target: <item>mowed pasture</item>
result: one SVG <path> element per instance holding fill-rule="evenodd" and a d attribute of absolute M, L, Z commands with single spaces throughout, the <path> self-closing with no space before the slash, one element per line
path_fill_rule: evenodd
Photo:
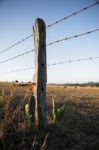
<path fill-rule="evenodd" d="M 26 149 L 30 149 L 32 144 L 33 147 L 33 142 L 36 138 L 36 145 L 35 147 L 35 143 L 33 148 L 38 149 L 54 150 L 60 150 L 58 149 L 65 150 L 98 150 L 99 148 L 99 88 L 97 87 L 80 87 L 66 86 L 68 87 L 52 85 L 47 85 L 47 101 L 46 99 L 47 109 L 48 128 L 46 132 L 39 131 L 39 133 L 34 133 L 29 132 L 27 141 L 27 133 L 21 135 L 23 130 L 19 132 L 17 131 L 18 132 L 13 131 L 15 134 L 13 138 L 12 134 L 9 138 L 11 131 L 7 137 L 5 137 L 5 141 L 1 142 L 2 140 L 2 135 L 1 138 L 0 144 L 4 143 L 2 144 L 4 145 L 0 148 L 5 147 L 5 150 L 6 149 L 5 143 L 8 147 L 6 148 L 12 147 L 11 149 L 22 149 L 21 146 L 20 146 L 24 137 L 24 143 Z M 20 86 L 16 85 L 16 86 L 9 83 L 5 84 L 0 85 L 0 91 L 5 88 L 5 91 L 9 91 L 8 94 L 10 97 L 10 91 L 12 90 L 13 95 L 19 95 L 22 100 L 28 95 L 31 95 L 33 85 L 25 86 Z M 56 122 L 53 121 L 53 118 L 51 114 L 52 108 L 52 100 L 54 97 L 56 108 L 57 109 L 59 109 L 64 103 L 65 109 L 61 110 L 60 113 L 56 114 Z M 0 123 L 3 127 L 3 119 L 5 119 L 1 117 L 0 119 L 1 123 Z M 2 94 L 0 97 L 0 101 L 2 101 Z M 6 100 L 5 102 L 6 104 L 8 99 L 6 95 Z M 14 139 L 12 140 L 9 146 L 9 140 L 11 140 Z M 3 104 L 0 107 L 4 107 Z M 2 116 L 1 112 L 0 116 Z M 20 134 L 20 136 L 16 134 Z M 14 144 L 17 143 L 17 145 Z"/>

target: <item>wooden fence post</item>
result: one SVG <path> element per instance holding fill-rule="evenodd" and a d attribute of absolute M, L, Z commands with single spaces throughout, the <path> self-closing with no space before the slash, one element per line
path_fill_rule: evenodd
<path fill-rule="evenodd" d="M 40 128 L 46 128 L 46 86 L 47 78 L 46 71 L 47 73 L 46 68 L 46 26 L 43 20 L 39 18 L 38 17 L 35 21 L 35 23 L 33 29 L 34 36 L 35 58 L 35 72 L 34 76 L 33 81 L 35 84 L 33 90 L 34 95 L 35 99 L 35 121 L 36 125 Z"/>

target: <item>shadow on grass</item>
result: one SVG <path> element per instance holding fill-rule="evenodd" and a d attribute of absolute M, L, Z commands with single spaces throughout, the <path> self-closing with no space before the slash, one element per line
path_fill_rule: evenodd
<path fill-rule="evenodd" d="M 85 105 L 84 103 L 80 104 L 75 103 L 68 101 L 66 101 L 65 106 L 65 110 L 60 112 L 57 118 L 56 124 L 49 124 L 47 129 L 46 131 L 40 130 L 33 128 L 26 123 L 28 122 L 23 122 L 19 127 L 18 120 L 15 118 L 19 115 L 16 113 L 13 119 L 9 121 L 9 119 L 5 121 L 8 121 L 7 127 L 5 127 L 4 132 L 6 132 L 2 134 L 0 138 L 0 149 L 8 150 L 20 150 L 24 149 L 29 150 L 35 149 L 33 150 L 40 150 L 38 149 L 47 150 L 98 150 L 99 148 L 99 113 L 98 108 L 95 112 L 95 107 L 91 105 Z M 58 107 L 63 105 L 59 104 L 58 103 Z M 48 135 L 46 139 L 46 137 L 47 133 Z"/>
<path fill-rule="evenodd" d="M 74 102 L 67 101 L 65 105 L 66 105 L 65 111 L 58 116 L 57 118 L 57 122 L 50 134 L 48 145 L 47 144 L 48 150 L 56 150 L 60 149 L 65 150 L 95 150 L 99 149 L 99 110 L 97 111 L 95 111 L 95 107 L 91 105 L 85 105 L 84 103 L 80 104 L 72 103 Z"/>

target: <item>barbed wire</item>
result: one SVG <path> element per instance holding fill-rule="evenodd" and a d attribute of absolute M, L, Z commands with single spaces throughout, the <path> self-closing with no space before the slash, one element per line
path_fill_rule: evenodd
<path fill-rule="evenodd" d="M 9 72 L 4 72 L 0 73 L 0 75 L 13 73 L 15 72 L 26 71 L 24 70 L 36 69 L 33 67 L 28 67 L 26 68 L 20 69 L 8 71 Z"/>
<path fill-rule="evenodd" d="M 73 60 L 64 61 L 50 64 L 47 65 L 48 67 L 51 66 L 59 65 L 67 63 L 71 63 L 76 62 L 84 61 L 96 59 L 99 59 L 98 55 L 97 57 L 92 57 L 79 59 Z"/>
<path fill-rule="evenodd" d="M 61 39 L 50 43 L 45 46 L 49 46 L 63 41 L 75 38 L 89 34 L 93 33 L 94 32 L 99 31 L 99 28 L 92 30 L 87 32 L 76 35 L 75 35 Z M 22 56 L 34 51 L 33 49 L 29 51 L 27 51 L 25 52 L 10 58 L 2 61 L 0 63 L 1 64 L 8 62 Z"/>
<path fill-rule="evenodd" d="M 50 64 L 47 65 L 47 67 L 53 66 L 60 65 L 68 63 L 78 62 L 90 60 L 99 59 L 99 56 L 95 57 L 92 57 L 84 58 L 73 60 L 63 61 Z M 29 67 L 21 69 L 14 70 L 6 72 L 4 72 L 0 73 L 0 75 L 12 73 L 22 71 L 33 69 L 35 69 L 35 67 L 31 66 L 33 67 Z"/>
<path fill-rule="evenodd" d="M 47 26 L 45 27 L 47 28 L 51 27 L 65 20 L 66 20 L 71 17 L 80 13 L 81 12 L 86 10 L 98 4 L 99 4 L 99 1 L 96 2 L 88 6 L 81 9 L 80 10 L 73 13 L 60 19 L 56 21 L 51 24 L 50 24 Z M 26 40 L 33 36 L 33 34 L 31 34 L 21 40 L 13 44 L 7 48 L 1 51 L 0 50 L 0 54 L 1 54 L 7 51 L 16 46 L 20 44 Z"/>
<path fill-rule="evenodd" d="M 48 43 L 47 46 L 49 46 L 57 43 L 71 39 L 80 37 L 85 35 L 90 34 L 94 32 L 99 31 L 99 28 L 86 32 L 79 34 L 68 37 L 62 38 L 64 39 L 57 40 L 53 42 Z"/>
<path fill-rule="evenodd" d="M 20 54 L 10 58 L 2 61 L 0 63 L 1 64 L 8 62 L 17 58 L 25 55 L 30 53 L 34 51 L 33 49 L 31 50 L 30 50 Z"/>
<path fill-rule="evenodd" d="M 13 44 L 7 48 L 1 51 L 0 50 L 0 54 L 1 54 L 16 46 L 20 44 L 28 39 L 34 35 L 32 34 L 30 34 L 30 35 L 17 42 Z"/>
<path fill-rule="evenodd" d="M 98 4 L 99 4 L 99 1 L 96 2 L 90 5 L 79 10 L 71 14 L 60 19 L 56 21 L 51 24 L 48 25 L 47 28 L 51 27 L 67 19 L 80 13 L 81 12 L 82 12 Z"/>

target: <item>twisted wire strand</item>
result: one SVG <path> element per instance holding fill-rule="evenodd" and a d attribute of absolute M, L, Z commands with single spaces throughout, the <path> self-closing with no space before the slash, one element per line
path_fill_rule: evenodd
<path fill-rule="evenodd" d="M 79 10 L 71 14 L 60 19 L 56 21 L 51 24 L 48 25 L 47 28 L 51 27 L 65 20 L 67 20 L 67 19 L 80 13 L 87 10 L 92 7 L 98 4 L 99 4 L 99 1 L 96 2 L 90 5 Z"/>
<path fill-rule="evenodd" d="M 0 50 L 0 54 L 1 54 L 16 46 L 20 44 L 28 39 L 34 35 L 32 34 L 30 34 L 30 35 L 17 42 L 13 44 L 7 48 L 1 51 Z"/>
<path fill-rule="evenodd" d="M 79 34 L 68 37 L 66 37 L 62 39 L 51 42 L 46 45 L 49 46 L 63 41 L 70 40 L 71 39 L 80 37 L 86 35 L 99 31 L 99 28 L 86 32 Z"/>
<path fill-rule="evenodd" d="M 59 65 L 67 63 L 71 63 L 76 62 L 84 61 L 96 59 L 99 59 L 99 57 L 90 57 L 88 58 L 84 58 L 75 60 L 71 60 L 59 62 L 46 65 L 49 66 L 47 67 Z"/>
<path fill-rule="evenodd" d="M 36 69 L 33 67 L 28 67 L 26 68 L 20 69 L 8 71 L 9 72 L 4 72 L 0 73 L 0 75 L 13 73 L 16 72 L 27 71 L 25 70 Z"/>
<path fill-rule="evenodd" d="M 17 58 L 28 54 L 34 51 L 33 49 L 31 50 L 30 50 L 20 54 L 10 58 L 2 61 L 0 63 L 1 64 L 8 62 Z"/>
<path fill-rule="evenodd" d="M 53 66 L 60 65 L 68 63 L 80 62 L 83 61 L 92 60 L 99 59 L 99 56 L 95 57 L 92 57 L 84 58 L 73 60 L 63 61 L 50 64 L 47 65 L 47 67 Z M 2 75 L 16 72 L 28 70 L 33 69 L 35 69 L 35 67 L 31 66 L 33 67 L 30 67 L 19 69 L 6 72 L 1 72 L 0 75 Z"/>

